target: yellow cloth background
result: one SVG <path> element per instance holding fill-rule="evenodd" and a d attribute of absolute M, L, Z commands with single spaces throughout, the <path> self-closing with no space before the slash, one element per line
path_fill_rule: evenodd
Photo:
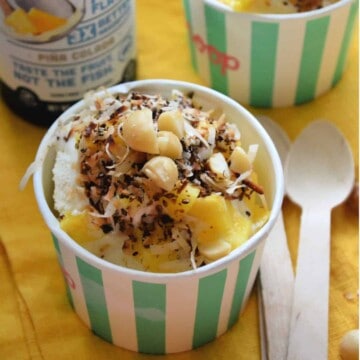
<path fill-rule="evenodd" d="M 14 115 L 0 99 L 0 239 L 0 359 L 44 359 L 48 360 L 65 359 L 147 359 L 151 356 L 129 352 L 111 345 L 92 334 L 81 322 L 68 304 L 62 277 L 48 231 L 38 211 L 30 183 L 22 193 L 18 188 L 19 181 L 34 157 L 39 143 L 46 130 L 26 122 Z M 137 0 L 138 79 L 163 78 L 183 80 L 205 85 L 191 68 L 187 44 L 186 29 L 181 0 L 162 1 L 158 0 Z M 344 204 L 333 210 L 332 217 L 329 359 L 339 359 L 338 347 L 341 337 L 349 330 L 358 327 L 358 216 Z M 250 109 L 255 115 L 262 114 L 270 116 L 282 126 L 293 140 L 307 124 L 316 118 L 326 119 L 337 125 L 346 136 L 353 150 L 358 175 L 358 37 L 356 33 L 351 50 L 347 69 L 341 82 L 331 91 L 311 103 L 296 107 L 277 109 Z M 258 330 L 257 299 L 254 291 L 248 305 L 238 323 L 227 333 L 215 341 L 196 350 L 186 353 L 158 357 L 169 359 L 260 359 L 260 346 Z M 299 227 L 300 209 L 286 198 L 283 206 L 292 259 L 295 263 Z"/>

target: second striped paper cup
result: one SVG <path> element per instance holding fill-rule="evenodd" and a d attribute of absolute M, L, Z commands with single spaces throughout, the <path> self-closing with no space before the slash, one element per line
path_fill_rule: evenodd
<path fill-rule="evenodd" d="M 342 0 L 321 9 L 302 13 L 277 15 L 244 13 L 233 11 L 218 0 L 183 0 L 188 27 L 190 50 L 193 67 L 209 86 L 228 95 L 243 104 L 259 107 L 280 107 L 298 105 L 312 100 L 329 90 L 339 81 L 344 71 L 358 7 L 357 0 Z"/>
<path fill-rule="evenodd" d="M 38 166 L 34 175 L 34 190 L 40 211 L 52 234 L 59 263 L 65 280 L 68 297 L 75 311 L 86 325 L 97 335 L 109 342 L 124 348 L 142 353 L 163 354 L 191 350 L 211 341 L 225 332 L 237 321 L 247 302 L 259 267 L 263 247 L 267 236 L 280 212 L 283 194 L 283 176 L 280 159 L 269 136 L 253 116 L 235 101 L 211 89 L 193 84 L 168 80 L 145 80 L 120 85 L 106 91 L 125 93 L 137 91 L 149 94 L 160 94 L 168 98 L 174 88 L 185 93 L 193 92 L 194 101 L 207 109 L 214 108 L 221 109 L 227 116 L 228 120 L 237 124 L 242 132 L 242 143 L 246 146 L 254 143 L 259 144 L 256 167 L 271 211 L 269 220 L 259 231 L 240 247 L 221 259 L 195 270 L 172 274 L 164 274 L 145 272 L 126 268 L 112 264 L 90 253 L 69 237 L 60 227 L 59 222 L 52 209 L 53 198 L 52 170 L 56 151 L 51 145 L 57 122 L 53 124 L 41 142 L 36 159 Z M 83 100 L 64 113 L 66 118 L 79 111 L 85 105 Z"/>

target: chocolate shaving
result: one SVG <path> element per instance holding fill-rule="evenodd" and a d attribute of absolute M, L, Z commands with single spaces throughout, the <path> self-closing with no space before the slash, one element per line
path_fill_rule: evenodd
<path fill-rule="evenodd" d="M 248 187 L 254 191 L 259 194 L 264 194 L 263 188 L 260 185 L 256 184 L 250 180 L 246 179 L 245 179 L 241 182 L 244 184 Z"/>

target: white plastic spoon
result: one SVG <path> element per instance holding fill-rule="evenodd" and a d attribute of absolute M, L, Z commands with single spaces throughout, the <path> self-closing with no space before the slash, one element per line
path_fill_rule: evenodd
<path fill-rule="evenodd" d="M 266 339 L 267 356 L 269 360 L 285 360 L 287 354 L 293 292 L 294 276 L 286 235 L 282 213 L 281 212 L 272 230 L 268 236 L 263 252 L 260 268 L 260 282 L 262 307 L 259 308 L 263 313 L 264 322 L 263 326 Z M 275 122 L 271 119 L 265 116 L 259 116 L 258 119 L 272 139 L 278 152 L 284 168 L 286 163 L 289 150 L 291 145 L 290 140 L 284 130 Z"/>
<path fill-rule="evenodd" d="M 302 210 L 293 304 L 291 322 L 288 356 L 288 360 L 328 360 L 328 321 L 330 248 L 331 209 L 345 200 L 353 187 L 354 179 L 354 166 L 352 153 L 347 142 L 338 129 L 328 122 L 319 120 L 310 124 L 299 136 L 294 143 L 289 153 L 286 174 L 286 187 L 288 194 L 292 200 L 301 206 Z"/>

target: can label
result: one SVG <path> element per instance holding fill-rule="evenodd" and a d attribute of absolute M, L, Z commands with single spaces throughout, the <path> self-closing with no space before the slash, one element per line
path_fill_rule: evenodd
<path fill-rule="evenodd" d="M 1 28 L 0 37 L 1 44 L 0 61 L 0 78 L 8 87 L 21 94 L 23 104 L 38 100 L 54 104 L 78 101 L 86 91 L 103 86 L 107 87 L 123 81 L 134 79 L 135 55 L 135 7 L 134 0 L 64 0 L 53 2 L 41 0 L 33 1 L 15 0 L 11 2 L 12 6 L 2 7 L 0 23 Z M 30 7 L 32 1 L 35 6 Z"/>

